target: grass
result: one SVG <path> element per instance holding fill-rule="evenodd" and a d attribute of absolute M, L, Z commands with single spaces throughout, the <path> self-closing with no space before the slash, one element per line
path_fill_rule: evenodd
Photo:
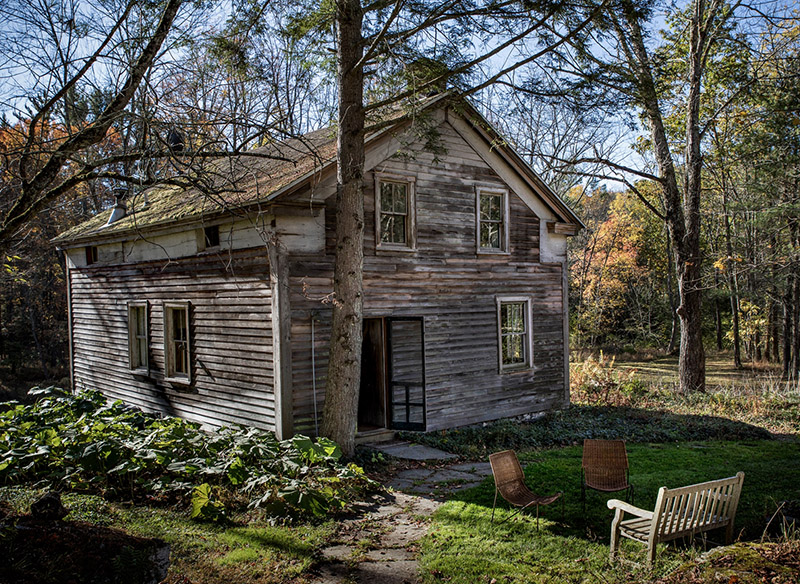
<path fill-rule="evenodd" d="M 708 361 L 708 392 L 685 395 L 676 392 L 677 359 L 665 358 L 636 363 L 599 359 L 572 364 L 572 407 L 531 422 L 508 420 L 480 426 L 415 436 L 418 441 L 472 458 L 485 458 L 488 453 L 508 448 L 516 449 L 526 470 L 526 482 L 537 493 L 564 490 L 564 515 L 562 520 L 558 503 L 543 510 L 540 530 L 529 515 L 502 522 L 511 512 L 500 509 L 497 523 L 490 522 L 494 488 L 492 479 L 452 497 L 434 515 L 430 533 L 420 544 L 423 582 L 478 583 L 603 582 L 608 584 L 654 582 L 692 560 L 703 550 L 688 541 L 661 546 L 653 573 L 643 571 L 645 548 L 624 539 L 621 553 L 629 561 L 611 564 L 608 559 L 611 513 L 604 503 L 611 497 L 590 491 L 585 514 L 580 501 L 581 442 L 585 438 L 626 438 L 637 507 L 653 508 L 659 486 L 675 487 L 733 475 L 741 469 L 746 475 L 736 521 L 738 538 L 759 541 L 782 500 L 800 500 L 800 391 L 779 381 L 769 367 L 736 371 L 723 355 L 712 355 Z M 718 582 L 713 572 L 690 582 Z M 789 536 L 783 544 L 797 550 L 797 536 Z M 800 580 L 796 565 L 793 572 L 785 582 Z M 710 538 L 722 539 L 725 534 L 712 532 Z M 738 575 L 723 581 L 739 582 Z M 678 574 L 670 582 L 683 581 Z"/>
<path fill-rule="evenodd" d="M 499 523 L 511 513 L 504 509 L 498 511 L 496 524 L 490 522 L 494 490 L 491 477 L 479 486 L 454 496 L 434 514 L 432 532 L 421 544 L 421 560 L 425 582 L 445 581 L 453 583 L 498 582 L 523 583 L 555 582 L 640 582 L 667 573 L 697 552 L 693 547 L 660 546 L 656 569 L 652 576 L 642 572 L 642 568 L 629 563 L 610 564 L 607 558 L 611 515 L 604 502 L 610 497 L 594 492 L 589 493 L 585 515 L 580 500 L 580 446 L 524 453 L 521 457 L 529 486 L 536 492 L 564 491 L 564 517 L 562 521 L 558 502 L 543 510 L 540 530 L 530 516 Z M 638 444 L 629 446 L 631 481 L 636 486 L 636 505 L 652 509 L 658 488 L 663 485 L 675 487 L 732 475 L 740 469 L 746 474 L 736 525 L 739 536 L 746 539 L 760 538 L 769 519 L 776 510 L 780 500 L 797 497 L 800 478 L 800 443 L 771 441 L 716 442 L 707 441 L 672 444 Z M 627 559 L 640 563 L 644 558 L 644 548 L 625 540 L 622 550 Z M 711 533 L 719 539 L 723 534 Z"/>
<path fill-rule="evenodd" d="M 107 502 L 98 496 L 70 493 L 62 496 L 63 503 L 70 511 L 67 520 L 79 520 L 120 528 L 134 535 L 162 539 L 171 545 L 171 565 L 167 583 L 215 584 L 225 582 L 235 582 L 245 584 L 274 584 L 300 581 L 312 568 L 320 556 L 321 550 L 333 535 L 335 524 L 331 521 L 290 526 L 277 526 L 256 522 L 220 525 L 190 521 L 187 511 L 140 505 L 134 506 Z M 26 487 L 1 487 L 0 500 L 8 500 L 18 512 L 26 512 L 30 504 L 46 491 Z"/>

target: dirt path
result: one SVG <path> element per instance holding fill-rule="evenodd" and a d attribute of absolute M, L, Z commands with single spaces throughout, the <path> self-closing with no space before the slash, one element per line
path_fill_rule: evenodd
<path fill-rule="evenodd" d="M 312 584 L 416 584 L 419 580 L 419 568 L 416 556 L 416 542 L 427 534 L 429 517 L 452 492 L 479 484 L 492 470 L 487 462 L 438 464 L 417 463 L 395 474 L 387 485 L 394 490 L 365 502 L 357 512 L 357 517 L 341 522 L 332 546 L 323 549 L 323 561 L 319 570 L 320 574 Z"/>
<path fill-rule="evenodd" d="M 418 581 L 419 568 L 416 558 L 415 543 L 427 533 L 427 519 L 440 504 L 438 501 L 397 492 L 373 501 L 373 505 L 359 518 L 343 521 L 334 540 L 336 544 L 323 550 L 324 561 L 320 569 L 320 576 L 311 582 L 318 584 L 356 583 L 361 584 L 412 584 Z"/>

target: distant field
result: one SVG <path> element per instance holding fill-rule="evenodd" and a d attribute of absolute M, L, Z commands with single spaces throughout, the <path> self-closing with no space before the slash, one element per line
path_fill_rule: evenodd
<path fill-rule="evenodd" d="M 728 386 L 754 383 L 765 383 L 772 384 L 780 381 L 781 372 L 779 364 L 765 363 L 744 363 L 743 369 L 738 370 L 734 367 L 732 354 L 728 353 L 711 353 L 706 356 L 706 381 L 708 385 Z M 633 369 L 642 380 L 652 383 L 661 383 L 668 384 L 677 383 L 678 377 L 678 356 L 668 356 L 647 360 L 632 360 L 628 358 L 618 358 L 616 362 L 617 367 L 629 370 Z"/>

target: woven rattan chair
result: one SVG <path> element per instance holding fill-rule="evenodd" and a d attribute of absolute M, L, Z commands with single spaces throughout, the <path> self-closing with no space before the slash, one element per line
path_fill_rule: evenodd
<path fill-rule="evenodd" d="M 586 488 L 592 489 L 603 492 L 613 492 L 626 491 L 625 500 L 633 503 L 633 488 L 629 480 L 629 468 L 625 444 L 624 440 L 603 440 L 585 439 L 583 449 L 581 485 L 581 493 L 584 513 L 586 506 Z"/>
<path fill-rule="evenodd" d="M 515 452 L 508 450 L 490 455 L 489 459 L 492 469 L 496 487 L 492 512 L 492 522 L 493 522 L 498 493 L 509 503 L 520 508 L 506 519 L 509 519 L 526 508 L 535 505 L 536 511 L 537 529 L 539 524 L 539 506 L 552 504 L 562 496 L 562 491 L 548 496 L 541 496 L 529 490 L 524 482 L 524 475 Z M 563 498 L 562 500 L 562 516 L 563 514 Z"/>

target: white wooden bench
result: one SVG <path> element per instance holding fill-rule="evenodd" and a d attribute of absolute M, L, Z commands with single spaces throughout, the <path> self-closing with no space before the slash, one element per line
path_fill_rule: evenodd
<path fill-rule="evenodd" d="M 663 542 L 719 528 L 726 527 L 726 543 L 730 543 L 733 535 L 734 521 L 744 476 L 744 472 L 739 472 L 736 476 L 673 489 L 660 487 L 654 511 L 650 512 L 616 499 L 609 500 L 607 504 L 610 509 L 616 510 L 611 529 L 610 558 L 614 559 L 618 550 L 620 535 L 647 545 L 648 549 L 647 566 L 651 567 L 655 557 L 657 543 Z M 625 513 L 633 515 L 632 519 L 623 519 Z"/>

